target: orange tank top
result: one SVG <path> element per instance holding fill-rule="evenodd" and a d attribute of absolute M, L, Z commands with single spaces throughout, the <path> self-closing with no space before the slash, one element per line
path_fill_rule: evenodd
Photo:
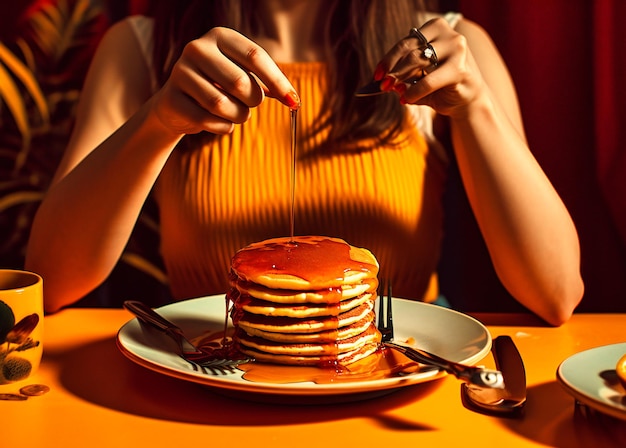
<path fill-rule="evenodd" d="M 236 251 L 249 243 L 290 234 L 291 183 L 290 110 L 276 100 L 266 98 L 244 125 L 237 125 L 233 133 L 193 150 L 173 152 L 155 186 L 161 221 L 161 249 L 174 298 L 181 299 L 223 293 L 227 290 L 230 260 Z M 367 248 L 373 252 L 381 266 L 380 276 L 392 279 L 395 296 L 431 301 L 437 297 L 436 270 L 442 236 L 442 197 L 447 164 L 431 151 L 423 136 L 407 116 L 400 146 L 378 146 L 359 151 L 321 152 L 316 149 L 324 135 L 307 140 L 299 139 L 295 180 L 295 235 L 324 235 L 342 238 L 353 245 Z M 281 67 L 302 98 L 302 107 L 298 112 L 298 129 L 307 130 L 318 120 L 323 98 L 328 93 L 325 63 L 285 63 Z"/>

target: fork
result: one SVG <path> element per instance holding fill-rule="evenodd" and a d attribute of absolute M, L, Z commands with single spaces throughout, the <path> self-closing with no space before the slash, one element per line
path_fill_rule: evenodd
<path fill-rule="evenodd" d="M 379 289 L 378 320 L 378 329 L 382 336 L 381 342 L 383 346 L 392 349 L 397 350 L 408 358 L 416 362 L 437 367 L 468 383 L 484 387 L 488 387 L 498 389 L 504 388 L 504 383 L 501 371 L 487 369 L 476 366 L 470 366 L 450 361 L 428 352 L 424 350 L 403 344 L 394 341 L 393 317 L 392 308 L 392 290 L 391 283 L 383 280 Z"/>
<path fill-rule="evenodd" d="M 197 347 L 186 338 L 181 328 L 166 319 L 154 310 L 142 302 L 134 300 L 128 300 L 123 303 L 124 307 L 136 316 L 140 321 L 153 327 L 161 331 L 170 337 L 177 343 L 180 357 L 189 363 L 194 371 L 215 375 L 231 373 L 235 372 L 235 368 L 240 364 L 250 361 L 251 359 L 247 357 L 238 357 L 237 359 L 225 358 L 220 351 L 209 351 L 200 349 Z"/>

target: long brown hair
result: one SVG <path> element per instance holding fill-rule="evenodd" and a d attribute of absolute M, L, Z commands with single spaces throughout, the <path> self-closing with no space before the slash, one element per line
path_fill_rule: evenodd
<path fill-rule="evenodd" d="M 324 41 L 329 73 L 329 84 L 332 95 L 327 96 L 317 129 L 308 130 L 315 133 L 327 128 L 329 146 L 337 147 L 336 143 L 351 143 L 363 139 L 373 139 L 381 143 L 392 143 L 398 134 L 405 112 L 394 94 L 360 98 L 353 96 L 357 87 L 370 81 L 376 65 L 385 53 L 414 26 L 419 26 L 420 15 L 425 9 L 424 0 L 327 0 L 327 20 L 324 32 Z M 256 29 L 255 10 L 258 0 L 161 0 L 154 3 L 152 14 L 155 19 L 155 50 L 154 59 L 157 78 L 162 85 L 169 75 L 174 63 L 180 55 L 186 43 L 201 36 L 213 27 L 220 26 L 230 27 L 248 35 Z"/>

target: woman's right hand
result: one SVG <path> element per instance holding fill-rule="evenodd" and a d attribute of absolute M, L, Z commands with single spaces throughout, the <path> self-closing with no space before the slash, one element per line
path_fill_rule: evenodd
<path fill-rule="evenodd" d="M 155 95 L 152 102 L 155 113 L 163 125 L 175 134 L 193 134 L 203 131 L 219 134 L 226 134 L 231 132 L 236 124 L 245 122 L 250 117 L 250 109 L 259 105 L 267 95 L 276 98 L 290 108 L 299 108 L 300 100 L 292 85 L 266 51 L 261 47 L 236 31 L 228 28 L 215 27 L 198 39 L 192 41 L 186 45 L 169 78 L 165 84 Z"/>

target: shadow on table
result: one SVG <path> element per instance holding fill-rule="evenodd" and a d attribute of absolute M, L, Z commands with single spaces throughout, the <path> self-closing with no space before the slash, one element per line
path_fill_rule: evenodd
<path fill-rule="evenodd" d="M 346 402 L 347 397 L 326 397 L 322 399 L 312 397 L 308 399 L 244 394 L 227 392 L 160 374 L 131 362 L 118 350 L 114 339 L 104 339 L 55 356 L 53 360 L 62 366 L 60 381 L 67 390 L 84 400 L 119 411 L 152 418 L 191 423 L 219 425 L 265 426 L 328 421 L 364 416 L 374 419 L 381 426 L 400 431 L 430 430 L 435 429 L 416 420 L 407 421 L 384 413 L 429 395 L 439 387 L 440 379 L 404 388 L 390 393 L 378 394 L 375 400 L 370 397 L 356 395 Z M 321 406 L 333 402 L 331 406 L 325 406 L 321 412 Z"/>
<path fill-rule="evenodd" d="M 592 410 L 581 405 L 577 405 L 573 397 L 566 393 L 561 385 L 555 381 L 529 387 L 527 402 L 524 414 L 521 418 L 517 419 L 498 418 L 504 426 L 524 437 L 535 442 L 558 448 L 587 447 L 626 447 L 626 422 Z"/>

